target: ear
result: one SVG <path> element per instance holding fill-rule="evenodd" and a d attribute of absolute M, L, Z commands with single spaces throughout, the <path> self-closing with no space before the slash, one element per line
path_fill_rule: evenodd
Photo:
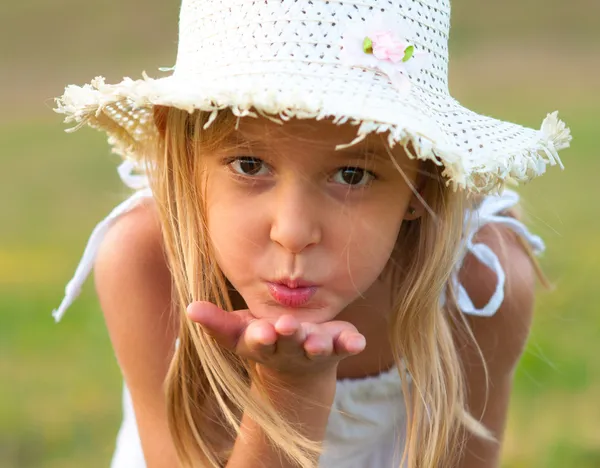
<path fill-rule="evenodd" d="M 169 108 L 165 106 L 155 105 L 153 108 L 153 114 L 154 122 L 159 133 L 161 138 L 165 138 L 166 131 L 167 119 Z"/>
<path fill-rule="evenodd" d="M 404 218 L 405 221 L 412 221 L 417 219 L 421 217 L 425 210 L 422 202 L 418 198 L 413 195 L 405 213 Z"/>
<path fill-rule="evenodd" d="M 424 205 L 422 201 L 426 181 L 421 171 L 418 172 L 417 178 L 414 185 L 414 190 L 408 205 L 404 216 L 404 220 L 409 221 L 415 220 L 421 217 L 425 211 Z"/>

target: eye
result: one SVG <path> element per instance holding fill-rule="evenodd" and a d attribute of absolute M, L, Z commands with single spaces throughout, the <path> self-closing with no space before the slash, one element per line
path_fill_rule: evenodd
<path fill-rule="evenodd" d="M 371 172 L 365 169 L 357 167 L 344 167 L 339 169 L 336 173 L 333 178 L 334 182 L 345 185 L 356 186 L 363 186 L 368 184 L 375 179 L 375 175 Z"/>
<path fill-rule="evenodd" d="M 240 157 L 235 159 L 229 163 L 230 168 L 237 174 L 245 176 L 255 176 L 266 175 L 270 173 L 268 166 L 260 159 L 252 157 Z"/>

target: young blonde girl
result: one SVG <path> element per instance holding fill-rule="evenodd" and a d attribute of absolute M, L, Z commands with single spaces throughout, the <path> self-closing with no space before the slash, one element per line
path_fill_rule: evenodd
<path fill-rule="evenodd" d="M 553 113 L 538 131 L 480 116 L 459 106 L 447 93 L 447 38 L 450 5 L 445 1 L 333 1 L 222 2 L 186 0 L 181 7 L 179 55 L 172 76 L 106 85 L 100 77 L 84 87 L 68 87 L 57 108 L 71 120 L 107 131 L 114 150 L 126 157 L 119 174 L 137 192 L 97 226 L 56 318 L 70 305 L 94 263 L 97 289 L 115 351 L 125 378 L 124 417 L 112 466 L 119 468 L 189 466 L 266 467 L 495 467 L 498 463 L 512 377 L 526 339 L 533 306 L 534 254 L 544 249 L 541 240 L 528 232 L 515 215 L 518 196 L 502 187 L 508 181 L 524 182 L 544 172 L 546 165 L 560 163 L 556 151 L 568 145 L 570 134 Z"/>

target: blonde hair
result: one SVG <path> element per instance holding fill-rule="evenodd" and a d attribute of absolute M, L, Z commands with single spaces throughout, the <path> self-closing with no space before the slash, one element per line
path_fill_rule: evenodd
<path fill-rule="evenodd" d="M 161 134 L 156 148 L 148 151 L 148 168 L 153 193 L 159 209 L 167 254 L 175 287 L 174 308 L 180 315 L 179 343 L 166 380 L 166 387 L 169 422 L 176 449 L 182 466 L 224 466 L 231 447 L 222 445 L 205 423 L 211 421 L 221 424 L 233 440 L 239 433 L 241 416 L 244 412 L 263 428 L 265 434 L 281 453 L 302 468 L 317 467 L 320 444 L 306 438 L 271 405 L 251 363 L 220 347 L 196 324 L 187 319 L 185 306 L 194 300 L 210 301 L 227 310 L 232 310 L 227 281 L 215 260 L 207 230 L 205 197 L 201 190 L 203 177 L 202 152 L 218 147 L 235 127 L 236 119 L 231 113 L 221 110 L 212 125 L 205 129 L 209 116 L 200 112 L 192 114 L 172 108 L 156 108 L 154 117 Z M 435 164 L 424 164 L 423 169 L 430 172 L 421 195 L 434 214 L 403 224 L 394 253 L 384 273 L 391 275 L 395 288 L 389 335 L 402 384 L 407 410 L 406 441 L 403 460 L 409 468 L 426 468 L 434 466 L 453 466 L 460 455 L 468 432 L 492 440 L 492 435 L 467 411 L 466 386 L 453 331 L 458 330 L 475 341 L 464 317 L 453 307 L 454 295 L 448 280 L 458 259 L 468 201 L 463 194 L 448 190 Z M 249 391 L 251 381 L 265 398 L 253 398 Z M 445 291 L 446 307 L 440 305 L 440 297 Z"/>

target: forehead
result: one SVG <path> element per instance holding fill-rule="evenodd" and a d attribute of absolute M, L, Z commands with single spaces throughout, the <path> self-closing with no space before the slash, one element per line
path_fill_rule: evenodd
<path fill-rule="evenodd" d="M 264 118 L 242 118 L 237 129 L 232 132 L 229 137 L 232 143 L 239 143 L 255 144 L 263 146 L 272 146 L 282 144 L 302 145 L 304 147 L 312 147 L 326 148 L 334 151 L 337 145 L 346 144 L 354 140 L 357 135 L 358 126 L 348 124 L 336 125 L 330 120 L 300 119 L 293 119 L 282 124 L 273 122 Z M 349 152 L 354 153 L 358 150 L 364 150 L 369 151 L 387 156 L 387 145 L 385 135 L 370 135 L 358 144 L 339 152 Z"/>

